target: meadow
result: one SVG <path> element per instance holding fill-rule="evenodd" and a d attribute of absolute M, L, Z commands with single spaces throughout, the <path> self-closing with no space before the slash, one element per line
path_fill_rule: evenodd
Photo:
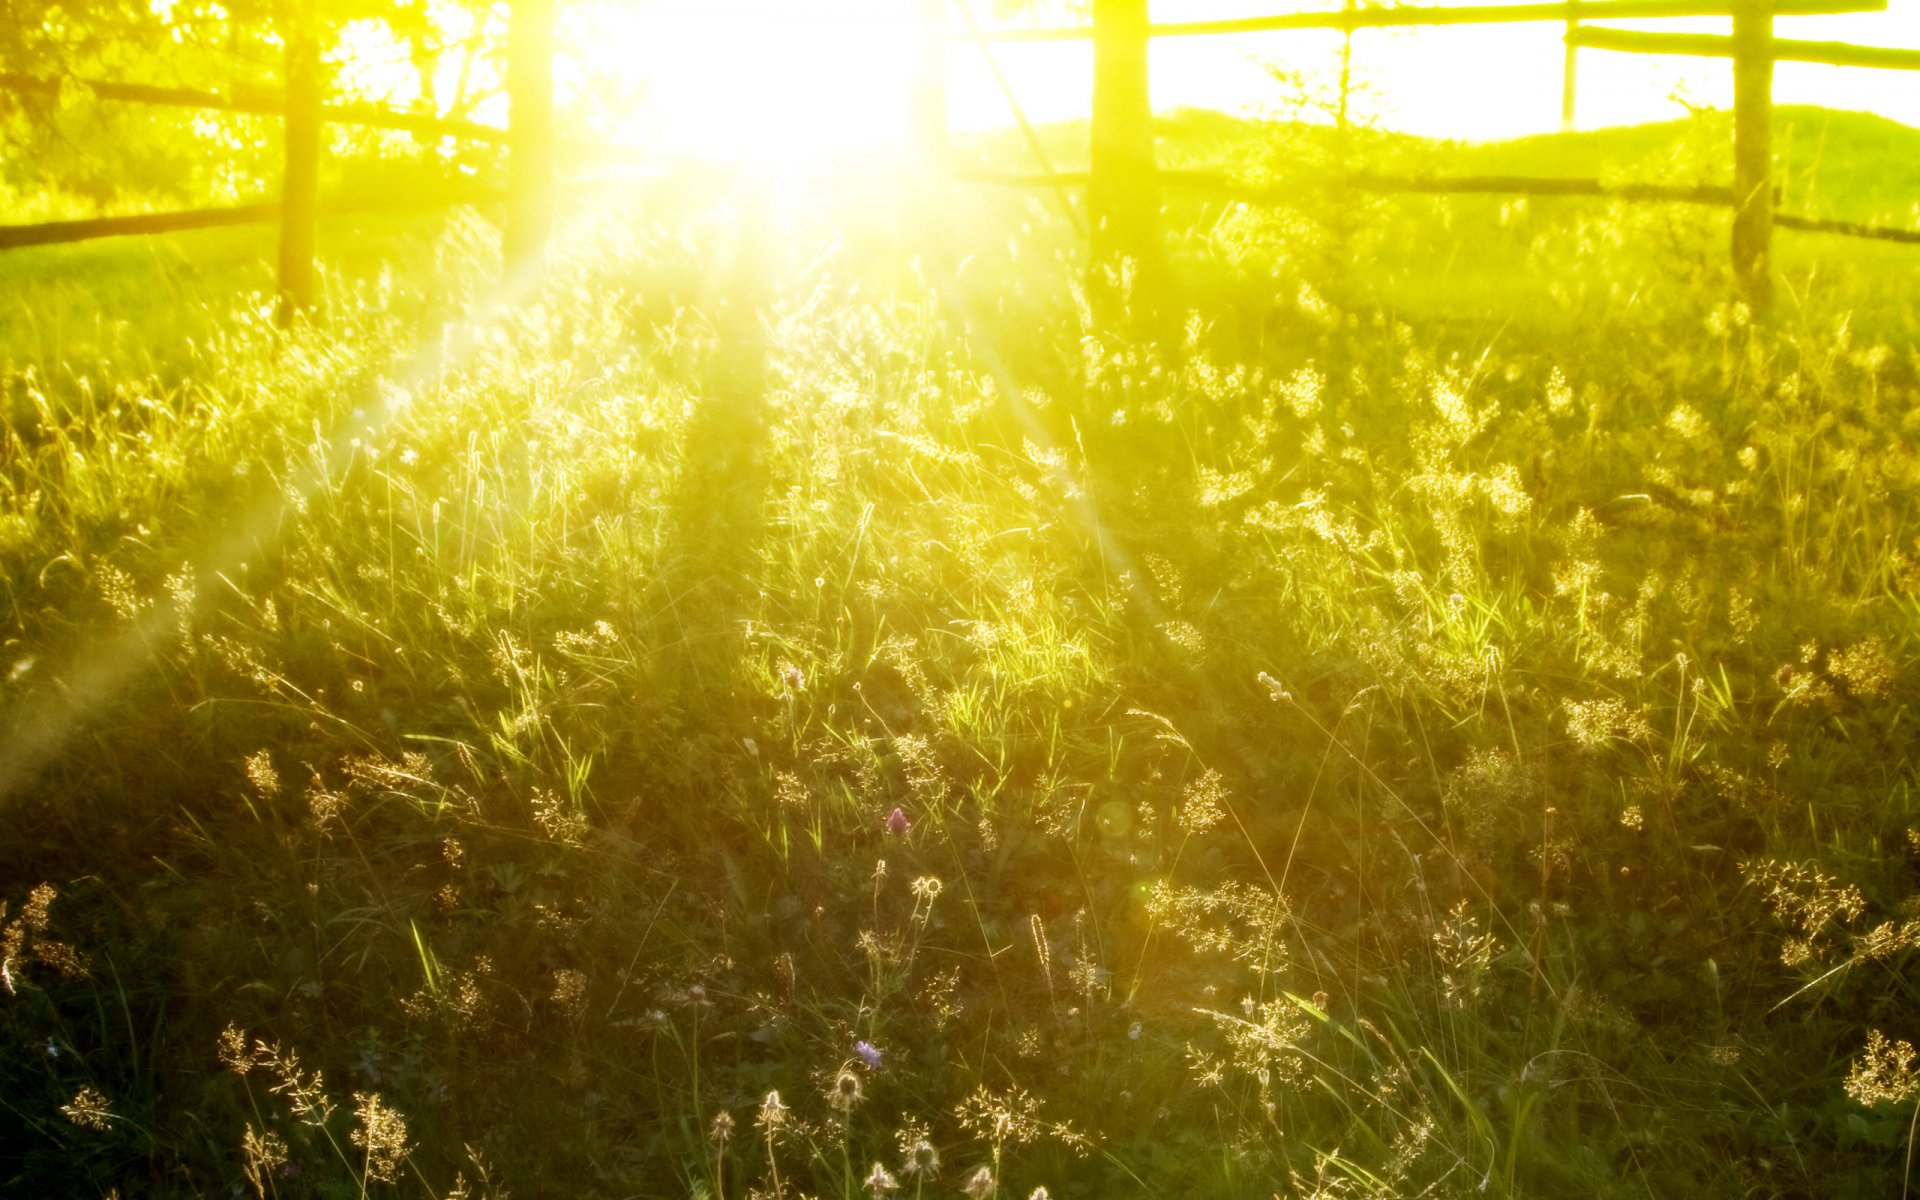
<path fill-rule="evenodd" d="M 544 279 L 500 284 L 498 231 L 482 216 L 328 223 L 324 313 L 289 333 L 271 322 L 271 233 L 242 230 L 0 256 L 0 579 L 0 1179 L 9 1193 L 56 1196 L 932 1197 L 1899 1196 L 1912 1184 L 1920 1103 L 1920 824 L 1911 711 L 1920 638 L 1920 396 L 1912 249 L 1780 233 L 1781 312 L 1764 324 L 1727 301 L 1724 212 L 1587 201 L 1352 197 L 1328 181 L 1337 156 L 1698 181 L 1724 139 L 1709 121 L 1464 149 L 1383 137 L 1334 147 L 1324 131 L 1179 115 L 1164 130 L 1168 162 L 1235 161 L 1250 180 L 1299 188 L 1278 207 L 1168 195 L 1178 295 L 1135 298 L 1162 315 L 1152 336 L 1117 334 L 1087 317 L 1074 225 L 1056 196 L 956 192 L 939 251 L 915 243 L 884 188 L 771 207 L 668 186 L 573 209 Z M 1782 110 L 1787 198 L 1820 215 L 1903 221 L 1920 134 L 1867 117 Z"/>

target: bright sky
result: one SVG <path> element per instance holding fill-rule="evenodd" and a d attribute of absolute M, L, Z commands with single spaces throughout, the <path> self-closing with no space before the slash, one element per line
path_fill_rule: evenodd
<path fill-rule="evenodd" d="M 1369 102 L 1384 126 L 1432 136 L 1483 140 L 1559 129 L 1564 51 L 1562 24 L 1536 23 L 1404 30 L 1360 30 L 1353 37 L 1356 74 L 1374 93 Z M 1259 64 L 1262 59 L 1303 71 L 1326 70 L 1338 50 L 1339 35 L 1301 32 L 1218 38 L 1167 39 L 1153 48 L 1157 107 L 1190 104 L 1235 110 L 1279 99 Z M 1587 49 L 1578 54 L 1577 124 L 1584 128 L 1665 120 L 1685 115 L 1676 95 L 1697 106 L 1731 107 L 1731 65 L 1724 60 L 1626 54 Z M 1775 102 L 1874 111 L 1920 127 L 1920 73 L 1786 63 L 1776 66 Z M 1888 12 L 1776 19 L 1779 37 L 1920 48 L 1920 0 L 1890 0 Z M 1279 5 L 1236 0 L 1232 3 L 1157 5 L 1155 19 L 1253 15 L 1287 10 Z M 1728 19 L 1610 22 L 1615 27 L 1684 32 L 1729 32 Z"/>
<path fill-rule="evenodd" d="M 653 0 L 618 9 L 618 24 L 587 48 L 595 67 L 643 78 L 658 115 L 649 132 L 682 149 L 793 159 L 887 143 L 904 133 L 904 97 L 913 70 L 911 0 Z M 1360 30 L 1354 38 L 1356 78 L 1367 91 L 1362 108 L 1387 128 L 1474 141 L 1544 132 L 1560 127 L 1563 50 L 1559 23 L 1416 30 Z M 1203 106 L 1253 114 L 1280 112 L 1290 94 L 1270 76 L 1268 65 L 1324 76 L 1333 69 L 1340 38 L 1328 31 L 1160 39 L 1152 50 L 1155 107 Z M 1696 106 L 1727 107 L 1731 102 L 1731 68 L 1727 61 L 1581 51 L 1578 72 L 1578 125 L 1584 128 L 1670 119 L 1684 114 L 1681 98 Z M 1920 127 L 1920 73 L 1781 64 L 1776 73 L 1776 101 L 1875 111 Z M 1031 119 L 1044 122 L 1087 114 L 1092 52 L 1086 43 L 1000 44 L 993 51 Z M 1890 0 L 1888 12 L 1778 19 L 1778 36 L 1920 48 L 1920 0 Z M 949 57 L 949 120 L 958 129 L 1009 123 L 1011 111 L 976 47 L 954 46 Z M 1152 12 L 1161 21 L 1267 14 L 1311 6 L 1294 0 L 1159 0 Z M 1615 23 L 1628 28 L 1725 33 L 1726 19 Z"/>

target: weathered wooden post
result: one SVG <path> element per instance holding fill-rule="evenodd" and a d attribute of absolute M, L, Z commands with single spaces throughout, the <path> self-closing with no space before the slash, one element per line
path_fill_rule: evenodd
<path fill-rule="evenodd" d="M 553 122 L 553 84 L 554 0 L 512 0 L 509 16 L 507 78 L 509 97 L 509 130 L 507 219 L 503 238 L 505 263 L 509 270 L 537 268 L 543 260 L 553 221 L 555 181 L 555 152 Z"/>
<path fill-rule="evenodd" d="M 1771 88 L 1773 72 L 1773 0 L 1735 0 L 1733 23 L 1734 119 L 1734 216 L 1731 245 L 1736 296 L 1756 318 L 1763 318 L 1770 312 L 1772 299 L 1771 250 L 1773 219 L 1773 190 L 1771 176 Z"/>
<path fill-rule="evenodd" d="M 1149 84 L 1149 21 L 1147 0 L 1093 0 L 1094 57 L 1088 209 L 1092 248 L 1088 294 L 1098 309 L 1130 308 L 1145 316 L 1159 303 L 1165 274 L 1160 226 L 1160 186 L 1156 167 Z"/>
<path fill-rule="evenodd" d="M 1569 0 L 1570 14 L 1566 23 L 1561 114 L 1561 131 L 1573 131 L 1576 123 L 1577 76 L 1578 49 L 1577 36 L 1579 21 L 1577 13 L 1578 0 Z"/>
<path fill-rule="evenodd" d="M 314 0 L 290 0 L 282 9 L 285 79 L 284 156 L 279 240 L 277 324 L 290 327 L 299 313 L 312 309 L 315 298 L 315 258 L 319 177 L 322 148 L 322 90 L 320 49 Z"/>

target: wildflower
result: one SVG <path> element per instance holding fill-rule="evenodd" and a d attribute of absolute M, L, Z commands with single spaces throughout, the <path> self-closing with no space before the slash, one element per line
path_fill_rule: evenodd
<path fill-rule="evenodd" d="M 723 1109 L 714 1115 L 709 1128 L 709 1140 L 718 1145 L 725 1145 L 730 1139 L 735 1127 L 735 1119 L 729 1111 Z"/>
<path fill-rule="evenodd" d="M 895 807 L 886 819 L 885 826 L 888 832 L 896 836 L 904 836 L 911 826 L 908 818 L 901 807 Z"/>
<path fill-rule="evenodd" d="M 912 1141 L 906 1148 L 905 1161 L 903 1172 L 909 1176 L 918 1177 L 932 1177 L 938 1175 L 940 1163 L 939 1155 L 935 1147 L 923 1136 Z"/>
<path fill-rule="evenodd" d="M 758 1111 L 756 1122 L 763 1130 L 769 1134 L 785 1125 L 790 1109 L 783 1102 L 777 1089 L 767 1093 Z"/>
<path fill-rule="evenodd" d="M 863 1182 L 864 1186 L 879 1196 L 898 1189 L 899 1185 L 895 1177 L 879 1162 L 875 1162 Z"/>
<path fill-rule="evenodd" d="M 880 1069 L 884 1057 L 880 1050 L 865 1040 L 855 1042 L 854 1053 L 866 1064 L 869 1069 L 876 1070 Z"/>
<path fill-rule="evenodd" d="M 983 1200 L 995 1190 L 995 1181 L 991 1169 L 983 1165 L 971 1175 L 965 1184 L 964 1191 L 971 1200 Z"/>
<path fill-rule="evenodd" d="M 848 1113 L 862 1101 L 863 1095 L 861 1080 L 853 1070 L 843 1068 L 838 1074 L 826 1095 L 829 1106 L 841 1113 Z"/>

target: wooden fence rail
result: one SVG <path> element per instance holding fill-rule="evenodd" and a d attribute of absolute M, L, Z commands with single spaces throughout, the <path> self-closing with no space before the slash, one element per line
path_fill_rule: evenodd
<path fill-rule="evenodd" d="M 1444 6 L 1425 4 L 1398 7 L 1281 14 L 1273 16 L 1149 24 L 1149 37 L 1211 36 L 1314 29 L 1350 32 L 1358 29 L 1628 19 L 1729 16 L 1735 12 L 1736 0 L 1552 0 L 1546 2 Z M 999 43 L 1085 41 L 1093 39 L 1093 26 L 1067 26 L 1012 28 L 954 32 L 950 36 L 954 41 Z M 1778 15 L 1827 15 L 1885 11 L 1888 0 L 1776 0 L 1772 10 Z"/>
<path fill-rule="evenodd" d="M 241 204 L 146 214 L 92 218 L 0 226 L 0 250 L 87 241 L 114 237 L 147 235 L 278 222 L 283 215 L 280 201 L 262 201 Z M 390 196 L 319 201 L 316 213 L 325 216 L 385 212 L 423 211 L 461 205 L 499 202 L 505 198 L 504 187 L 476 185 L 400 197 Z"/>
<path fill-rule="evenodd" d="M 1611 29 L 1579 28 L 1567 34 L 1566 43 L 1571 47 L 1644 54 L 1727 58 L 1735 55 L 1734 39 L 1724 35 L 1667 33 Z M 1920 70 L 1920 50 L 1832 42 L 1774 38 L 1771 43 L 1771 57 L 1777 62 L 1795 62 L 1847 67 L 1905 70 Z"/>
<path fill-rule="evenodd" d="M 1336 186 L 1373 194 L 1418 194 L 1439 195 L 1484 194 L 1610 198 L 1634 202 L 1680 203 L 1720 207 L 1733 207 L 1733 188 L 1714 185 L 1669 185 L 1608 181 L 1593 177 L 1498 175 L 1464 175 L 1456 176 L 1400 175 L 1360 172 L 1338 180 Z M 1280 186 L 1254 186 L 1217 171 L 1161 170 L 1158 177 L 1166 187 L 1258 203 L 1282 203 L 1299 198 L 1298 190 Z M 1032 188 L 1084 187 L 1089 179 L 1089 172 L 1023 172 L 957 171 L 953 176 L 958 182 Z"/>
<path fill-rule="evenodd" d="M 1450 176 L 1396 175 L 1362 172 L 1342 179 L 1339 185 L 1374 195 L 1510 195 L 1611 199 L 1634 203 L 1684 204 L 1724 208 L 1736 208 L 1734 188 L 1720 185 L 1669 185 L 1613 181 L 1592 177 L 1497 175 Z M 1169 188 L 1210 193 L 1224 198 L 1259 204 L 1283 203 L 1298 199 L 1298 190 L 1281 187 L 1250 185 L 1219 172 L 1188 170 L 1162 170 L 1161 181 Z M 1782 228 L 1920 245 L 1920 230 L 1792 214 L 1775 208 L 1772 222 Z M 1084 187 L 1089 180 L 1089 172 L 1011 172 L 969 170 L 953 172 L 956 182 L 1020 188 L 1049 189 Z M 1773 199 L 1777 203 L 1781 195 L 1775 187 Z"/>
<path fill-rule="evenodd" d="M 0 252 L 20 248 L 81 242 L 127 236 L 138 236 L 273 223 L 281 219 L 280 201 L 270 200 L 163 212 L 0 225 Z M 326 197 L 317 201 L 317 215 L 323 217 L 422 212 L 461 206 L 503 206 L 509 198 L 509 187 L 497 184 L 457 183 L 432 185 L 414 192 Z M 619 173 L 562 180 L 556 190 L 571 195 L 621 191 L 666 184 L 682 184 L 693 177 L 686 169 Z M 737 179 L 722 171 L 706 180 L 711 186 L 716 178 L 737 183 Z"/>
<path fill-rule="evenodd" d="M 259 87 L 226 91 L 78 79 L 66 81 L 0 72 L 0 90 L 25 95 L 59 96 L 65 89 L 77 87 L 103 100 L 238 113 L 280 118 L 286 114 L 287 101 L 283 92 Z M 469 120 L 400 110 L 363 102 L 323 103 L 320 112 L 324 123 L 380 128 L 433 136 L 446 136 L 504 145 L 508 139 L 506 129 Z"/>

